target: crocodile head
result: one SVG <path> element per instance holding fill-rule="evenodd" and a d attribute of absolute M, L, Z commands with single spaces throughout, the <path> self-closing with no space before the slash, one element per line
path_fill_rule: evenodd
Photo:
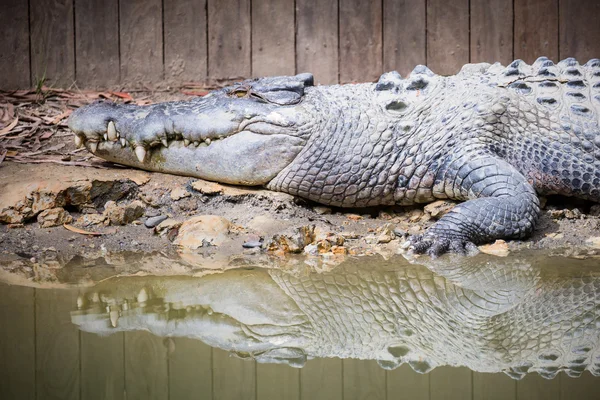
<path fill-rule="evenodd" d="M 326 204 L 342 206 L 363 206 L 394 203 L 400 165 L 399 153 L 404 147 L 420 145 L 411 141 L 422 117 L 423 100 L 433 85 L 427 81 L 436 81 L 428 69 L 419 66 L 408 79 L 402 79 L 397 72 L 383 74 L 378 83 L 325 86 L 313 86 L 312 74 L 248 80 L 193 100 L 140 106 L 98 102 L 75 111 L 70 118 L 69 125 L 76 135 L 76 143 L 107 160 L 143 169 L 197 177 L 225 183 L 248 185 L 265 185 L 271 189 L 286 192 Z"/>
<path fill-rule="evenodd" d="M 77 110 L 70 117 L 69 126 L 75 133 L 77 146 L 85 145 L 89 151 L 107 160 L 148 170 L 187 175 L 227 183 L 250 185 L 260 185 L 268 182 L 297 156 L 307 141 L 306 114 L 302 109 L 302 100 L 306 87 L 312 86 L 313 78 L 311 74 L 302 74 L 291 77 L 282 77 L 248 80 L 190 101 L 162 103 L 148 106 L 124 105 L 107 102 L 97 102 Z"/>

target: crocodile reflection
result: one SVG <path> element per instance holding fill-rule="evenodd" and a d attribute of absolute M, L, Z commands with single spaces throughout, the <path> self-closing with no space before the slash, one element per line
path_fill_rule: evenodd
<path fill-rule="evenodd" d="M 569 376 L 580 376 L 586 369 L 596 376 L 600 375 L 600 269 L 594 268 L 597 261 L 573 268 L 556 268 L 575 262 L 562 259 L 524 257 L 508 259 L 479 256 L 454 260 L 461 265 L 426 258 L 427 266 L 408 263 L 402 260 L 372 263 L 364 259 L 348 261 L 330 272 L 320 273 L 305 269 L 290 271 L 278 269 L 239 269 L 201 277 L 138 277 L 114 278 L 99 284 L 79 297 L 72 319 L 82 330 L 104 335 L 119 331 L 145 330 L 160 336 L 181 336 L 199 339 L 212 346 L 231 351 L 238 356 L 268 363 L 282 363 L 301 368 L 308 359 L 322 357 L 376 359 L 384 369 L 393 369 L 406 362 L 417 372 L 424 373 L 439 365 L 464 366 L 480 372 L 503 372 L 518 380 L 528 372 L 537 372 L 548 380 L 564 370 Z"/>

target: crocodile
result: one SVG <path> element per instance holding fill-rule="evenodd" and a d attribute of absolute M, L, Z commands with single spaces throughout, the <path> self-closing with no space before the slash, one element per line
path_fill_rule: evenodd
<path fill-rule="evenodd" d="M 300 368 L 310 359 L 335 357 L 378 361 L 381 367 L 392 370 L 406 363 L 419 373 L 425 373 L 440 365 L 465 366 L 478 372 L 503 372 L 517 380 L 534 371 L 549 380 L 562 371 L 574 378 L 586 371 L 600 377 L 600 273 L 592 260 L 571 260 L 521 253 L 506 259 L 481 254 L 471 257 L 453 256 L 451 261 L 424 257 L 408 263 L 404 258 L 349 260 L 332 270 L 324 272 L 302 268 L 273 268 L 233 269 L 204 276 L 122 277 L 111 278 L 81 292 L 71 314 L 71 321 L 84 331 L 105 335 L 125 331 L 144 330 L 163 337 L 185 337 L 200 340 L 211 346 L 226 350 L 239 357 L 265 363 L 278 363 Z"/>
<path fill-rule="evenodd" d="M 524 239 L 532 234 L 540 214 L 539 195 L 559 194 L 600 202 L 600 60 L 594 59 L 581 66 L 573 57 L 555 64 L 543 56 L 530 65 L 518 59 L 506 67 L 499 64 L 467 64 L 454 76 L 438 76 L 425 66 L 417 66 L 406 79 L 396 72 L 384 73 L 376 83 L 315 86 L 312 74 L 246 80 L 196 99 L 143 106 L 97 102 L 74 111 L 69 120 L 76 144 L 107 160 L 138 168 L 188 176 L 237 185 L 260 185 L 334 207 L 357 207 L 425 203 L 440 199 L 454 199 L 462 202 L 422 234 L 409 238 L 410 249 L 435 256 L 448 252 L 469 253 L 480 244 L 498 239 Z"/>

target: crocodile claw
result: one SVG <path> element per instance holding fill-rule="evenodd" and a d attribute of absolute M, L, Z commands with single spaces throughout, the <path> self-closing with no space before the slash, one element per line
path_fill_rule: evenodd
<path fill-rule="evenodd" d="M 446 253 L 456 253 L 462 255 L 474 255 L 479 252 L 478 247 L 473 243 L 464 239 L 443 237 L 428 233 L 421 235 L 417 235 L 410 238 L 408 244 L 408 248 L 413 252 L 417 254 L 427 254 L 433 258 L 436 258 Z"/>

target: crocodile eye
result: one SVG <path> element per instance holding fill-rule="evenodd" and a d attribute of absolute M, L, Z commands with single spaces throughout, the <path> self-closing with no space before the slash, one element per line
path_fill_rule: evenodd
<path fill-rule="evenodd" d="M 246 90 L 240 89 L 233 91 L 231 95 L 238 98 L 246 97 L 248 95 L 248 91 Z"/>

